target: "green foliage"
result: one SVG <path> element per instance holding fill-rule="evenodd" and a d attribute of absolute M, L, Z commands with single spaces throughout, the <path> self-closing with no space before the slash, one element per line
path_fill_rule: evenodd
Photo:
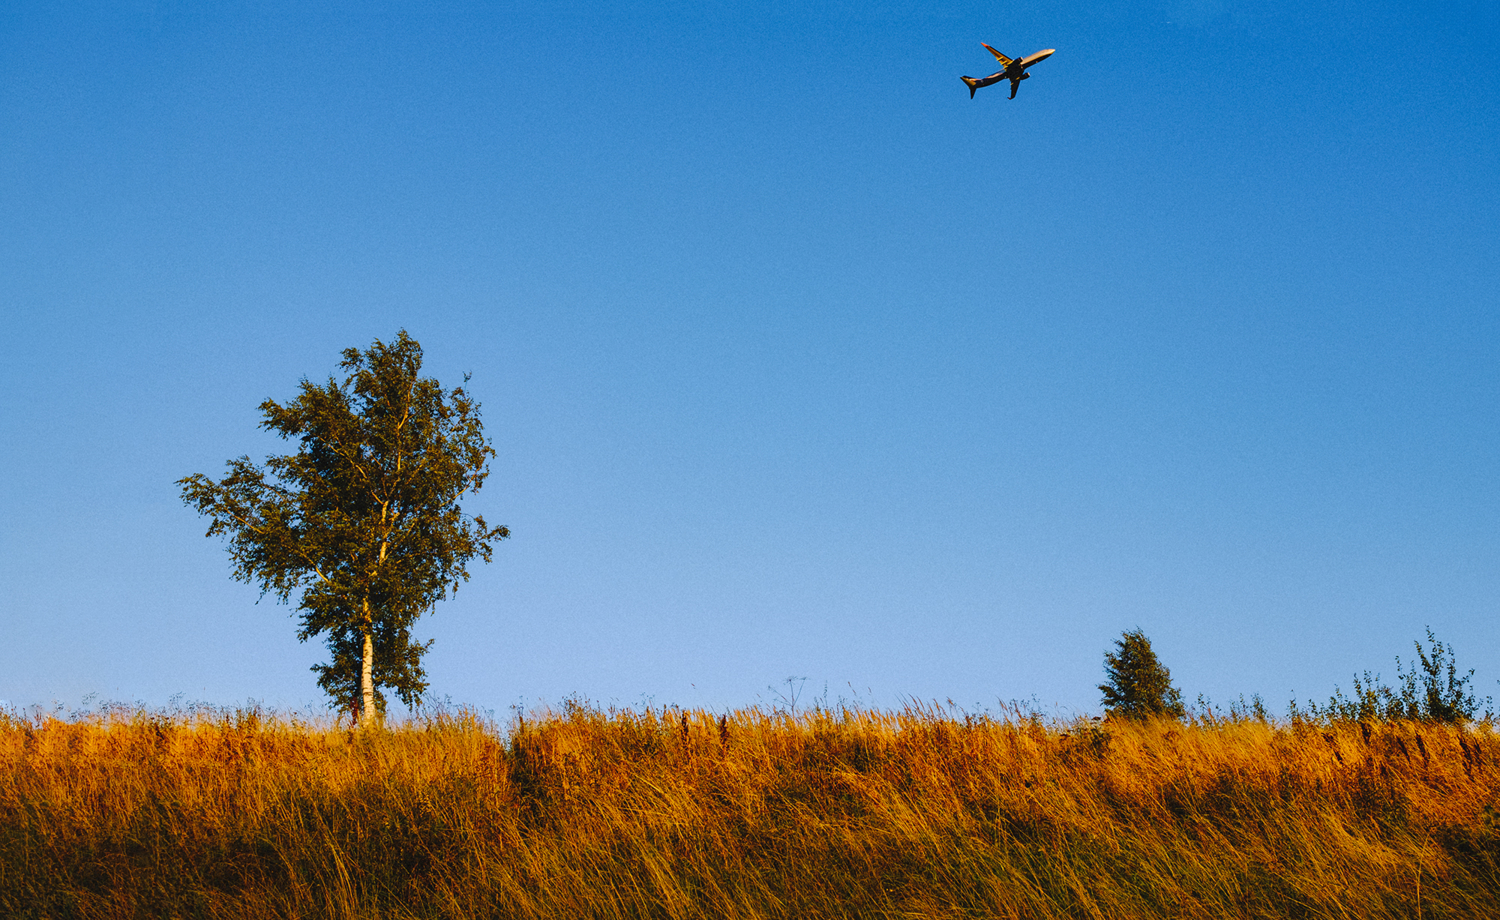
<path fill-rule="evenodd" d="M 1172 686 L 1169 670 L 1160 662 L 1153 650 L 1149 639 L 1140 629 L 1124 632 L 1116 642 L 1116 650 L 1105 654 L 1106 682 L 1100 685 L 1105 711 L 1113 716 L 1132 718 L 1155 716 L 1183 717 L 1187 714 L 1179 690 Z"/>
<path fill-rule="evenodd" d="M 1480 699 L 1468 689 L 1474 670 L 1459 675 L 1453 648 L 1437 639 L 1430 627 L 1426 631 L 1430 651 L 1418 640 L 1414 642 L 1418 660 L 1407 666 L 1397 657 L 1397 686 L 1383 685 L 1379 675 L 1367 671 L 1354 675 L 1352 695 L 1346 697 L 1338 686 L 1326 705 L 1308 704 L 1305 710 L 1292 703 L 1292 716 L 1330 721 L 1387 720 L 1410 720 L 1439 723 L 1461 723 L 1473 720 L 1479 714 L 1481 705 L 1491 706 L 1490 698 Z"/>
<path fill-rule="evenodd" d="M 460 387 L 446 392 L 435 379 L 420 377 L 422 347 L 403 330 L 391 345 L 376 340 L 367 352 L 346 348 L 340 366 L 346 377 L 319 385 L 303 379 L 298 397 L 285 406 L 269 399 L 261 404 L 262 428 L 301 442 L 296 453 L 269 457 L 262 468 L 245 456 L 228 462 L 228 475 L 218 482 L 198 473 L 180 480 L 183 500 L 211 519 L 208 536 L 226 536 L 236 578 L 288 602 L 297 593 L 301 641 L 325 634 L 332 661 L 315 667 L 321 685 L 341 709 L 352 709 L 366 696 L 365 719 L 373 718 L 370 704 L 384 710 L 382 687 L 392 689 L 409 705 L 416 705 L 427 685 L 420 659 L 431 643 L 414 642 L 409 631 L 417 618 L 469 576 L 466 564 L 476 556 L 490 562 L 493 542 L 508 537 L 509 530 L 461 513 L 459 498 L 483 486 L 494 451 L 483 435 L 478 404 Z M 362 686 L 366 639 L 373 645 L 372 688 Z"/>
<path fill-rule="evenodd" d="M 1206 725 L 1225 724 L 1253 721 L 1268 725 L 1273 720 L 1262 696 L 1258 693 L 1254 693 L 1247 699 L 1243 693 L 1225 706 L 1217 705 L 1204 694 L 1200 694 L 1188 714 L 1193 723 Z"/>

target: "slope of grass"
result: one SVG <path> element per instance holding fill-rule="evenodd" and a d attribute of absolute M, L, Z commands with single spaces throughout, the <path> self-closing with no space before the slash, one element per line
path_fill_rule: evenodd
<path fill-rule="evenodd" d="M 936 712 L 711 713 L 673 710 L 609 712 L 573 708 L 515 722 L 505 734 L 471 717 L 439 718 L 389 731 L 355 733 L 247 712 L 172 717 L 142 713 L 73 720 L 0 719 L 0 915 L 8 917 L 515 917 L 519 918 L 996 917 L 1484 917 L 1500 913 L 1500 737 L 1488 730 L 1405 722 L 1271 725 L 1255 721 L 1047 726 L 1023 720 L 955 719 Z"/>

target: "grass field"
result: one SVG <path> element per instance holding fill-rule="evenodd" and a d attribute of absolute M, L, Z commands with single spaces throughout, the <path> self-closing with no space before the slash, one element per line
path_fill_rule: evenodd
<path fill-rule="evenodd" d="M 1485 724 L 1466 728 L 1405 722 L 1274 725 L 1252 720 L 1049 725 L 1026 719 L 956 718 L 939 711 L 734 712 L 610 711 L 575 707 L 515 722 L 503 731 L 469 716 L 438 717 L 391 730 L 360 733 L 247 711 L 0 719 L 0 915 L 7 917 L 331 917 L 704 918 L 931 917 L 1492 917 L 1500 915 L 1500 737 Z"/>

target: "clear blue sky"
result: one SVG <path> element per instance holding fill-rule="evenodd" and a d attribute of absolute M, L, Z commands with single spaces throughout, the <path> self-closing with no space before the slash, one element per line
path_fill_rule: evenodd
<path fill-rule="evenodd" d="M 515 536 L 421 627 L 434 694 L 495 710 L 578 694 L 602 702 L 752 705 L 789 675 L 885 706 L 911 697 L 987 705 L 1015 697 L 1092 711 L 1104 652 L 1123 629 L 1144 627 L 1186 695 L 1324 698 L 1358 668 L 1387 674 L 1429 623 L 1491 694 L 1500 675 L 1500 9 L 1495 3 L 1298 2 L 994 3 L 770 2 L 375 4 L 19 3 L 0 6 L 0 695 L 19 705 L 84 698 L 322 704 L 310 670 L 323 647 L 296 643 L 293 611 L 230 579 L 227 555 L 178 497 L 177 478 L 288 447 L 257 430 L 257 403 L 333 372 L 340 350 L 410 331 L 445 384 L 469 371 L 499 457 L 473 508 Z M 971 99 L 957 76 L 994 70 L 981 40 L 1014 55 L 1056 47 L 1013 102 L 996 86 Z"/>

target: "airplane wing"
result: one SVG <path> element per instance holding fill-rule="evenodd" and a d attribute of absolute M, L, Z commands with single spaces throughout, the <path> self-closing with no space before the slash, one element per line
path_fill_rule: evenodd
<path fill-rule="evenodd" d="M 1008 66 L 1012 60 L 984 42 L 980 43 L 1004 66 Z"/>
<path fill-rule="evenodd" d="M 1021 64 L 1023 68 L 1028 67 L 1045 59 L 1055 53 L 1055 49 L 1046 49 L 1032 54 L 1021 60 Z"/>

